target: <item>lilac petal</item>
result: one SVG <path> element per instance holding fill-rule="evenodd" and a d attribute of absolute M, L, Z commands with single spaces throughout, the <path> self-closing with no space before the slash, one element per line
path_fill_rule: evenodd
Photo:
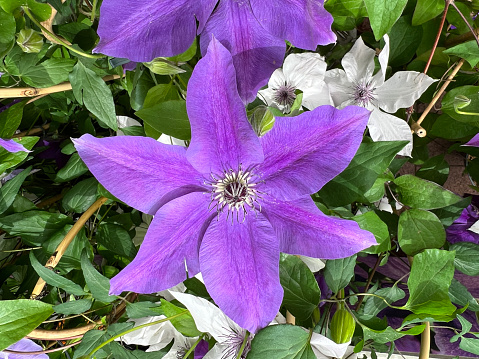
<path fill-rule="evenodd" d="M 261 328 L 267 326 L 275 317 L 280 307 L 283 295 L 283 290 L 279 281 L 279 249 L 278 242 L 270 225 L 261 214 L 256 215 L 252 213 L 247 214 L 244 222 L 239 221 L 235 218 L 227 218 L 227 211 L 221 213 L 217 220 L 213 220 L 205 234 L 200 251 L 200 264 L 206 288 L 220 309 L 240 326 L 254 333 Z"/>
<path fill-rule="evenodd" d="M 479 147 L 479 134 L 476 134 L 470 141 L 463 145 L 468 146 L 472 146 Z"/>
<path fill-rule="evenodd" d="M 160 291 L 170 288 L 187 279 L 185 264 L 188 270 L 188 277 L 192 277 L 199 272 L 198 254 L 200 242 L 206 227 L 215 214 L 211 214 L 208 209 L 209 197 L 202 193 L 194 192 L 178 198 L 164 205 L 156 214 L 153 220 L 137 255 L 131 263 L 110 281 L 110 294 L 117 295 L 124 291 L 133 291 L 139 293 L 151 293 Z"/>
<path fill-rule="evenodd" d="M 245 109 L 236 89 L 235 71 L 231 55 L 219 41 L 213 38 L 209 46 L 206 56 L 198 62 L 189 81 L 188 92 L 187 110 L 191 125 L 192 140 L 187 152 L 188 161 L 199 171 L 203 173 L 218 173 L 231 169 L 237 169 L 241 163 L 246 168 L 252 164 L 263 162 L 263 154 L 259 140 L 247 119 Z"/>
<path fill-rule="evenodd" d="M 162 204 L 162 200 L 165 195 L 174 190 L 182 190 L 186 193 L 194 191 L 205 191 L 199 186 L 202 182 L 201 175 L 193 169 L 186 159 L 186 152 L 184 148 L 177 146 L 171 146 L 160 143 L 151 138 L 134 136 L 111 137 L 99 139 L 87 134 L 78 139 L 72 139 L 80 156 L 91 172 L 104 187 L 120 200 L 145 213 L 154 214 Z"/>
<path fill-rule="evenodd" d="M 201 36 L 201 45 L 202 53 L 205 53 L 212 36 L 219 40 L 231 53 L 237 74 L 239 94 L 244 103 L 252 102 L 256 96 L 258 90 L 266 84 L 274 70 L 281 66 L 284 57 L 286 46 L 283 40 L 273 36 L 262 28 L 253 14 L 248 1 L 221 1 L 208 21 Z"/>
<path fill-rule="evenodd" d="M 168 57 L 179 54 L 187 50 L 194 40 L 196 35 L 200 33 L 218 0 L 156 0 L 152 1 L 136 0 L 104 0 L 101 7 L 98 31 L 101 40 L 95 50 L 110 56 L 128 59 L 132 61 L 141 62 L 150 61 L 154 58 L 162 56 Z M 196 20 L 199 24 L 197 32 L 196 25 Z"/>
<path fill-rule="evenodd" d="M 0 146 L 9 152 L 13 152 L 11 153 L 23 151 L 24 152 L 32 152 L 28 150 L 23 146 L 12 139 L 8 140 L 0 139 Z"/>
<path fill-rule="evenodd" d="M 280 2 L 276 0 L 250 0 L 251 7 L 259 23 L 268 31 L 275 36 L 283 40 L 288 40 L 296 47 L 309 50 L 315 50 L 318 45 L 324 45 L 332 43 L 336 41 L 336 35 L 331 31 L 331 26 L 333 22 L 333 17 L 324 9 L 323 0 L 284 0 Z"/>
<path fill-rule="evenodd" d="M 455 220 L 446 230 L 447 239 L 449 243 L 466 242 L 471 242 L 479 244 L 479 234 L 469 230 L 470 227 L 479 220 L 479 214 L 476 210 L 474 206 L 470 205 L 461 212 L 460 217 Z"/>
<path fill-rule="evenodd" d="M 262 190 L 268 194 L 272 194 L 277 198 L 289 200 L 320 191 L 321 187 L 344 170 L 350 162 L 360 145 L 370 112 L 364 108 L 353 106 L 347 107 L 342 110 L 338 110 L 331 106 L 321 106 L 295 117 L 276 118 L 275 126 L 261 140 L 265 156 L 265 162 L 258 167 L 258 172 L 262 174 L 263 183 Z"/>
<path fill-rule="evenodd" d="M 12 345 L 7 348 L 9 350 L 21 352 L 32 352 L 41 351 L 44 349 L 40 346 L 29 339 L 24 338 Z M 0 358 L 17 359 L 47 359 L 49 358 L 47 354 L 17 354 L 2 352 L 0 352 Z"/>
<path fill-rule="evenodd" d="M 324 259 L 334 259 L 348 257 L 364 249 L 377 244 L 374 236 L 370 232 L 360 229 L 356 222 L 333 217 L 325 216 L 317 207 L 309 196 L 291 202 L 281 201 L 269 198 L 263 203 L 263 212 L 270 222 L 280 241 L 280 251 L 290 254 L 301 255 Z"/>

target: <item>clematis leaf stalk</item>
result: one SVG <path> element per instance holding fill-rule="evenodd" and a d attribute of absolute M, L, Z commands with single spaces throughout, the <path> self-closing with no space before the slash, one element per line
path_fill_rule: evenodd
<path fill-rule="evenodd" d="M 237 90 L 234 60 L 229 51 L 217 40 L 213 39 L 204 58 L 198 62 L 189 81 L 186 105 L 191 127 L 191 142 L 188 148 L 162 144 L 150 138 L 124 136 L 99 139 L 87 134 L 73 140 L 79 155 L 99 182 L 117 198 L 142 212 L 155 215 L 136 258 L 110 281 L 110 294 L 119 294 L 124 291 L 151 293 L 167 289 L 201 272 L 208 292 L 221 310 L 241 327 L 253 333 L 265 326 L 276 316 L 282 301 L 283 291 L 279 279 L 279 252 L 325 259 L 345 258 L 377 242 L 371 233 L 360 229 L 356 222 L 325 216 L 309 196 L 345 169 L 358 149 L 370 112 L 354 105 L 338 110 L 331 106 L 322 106 L 293 118 L 279 117 L 271 130 L 259 139 L 248 121 L 245 108 Z"/>

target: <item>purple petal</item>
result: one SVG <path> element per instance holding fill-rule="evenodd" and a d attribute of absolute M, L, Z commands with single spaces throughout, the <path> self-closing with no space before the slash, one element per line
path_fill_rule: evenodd
<path fill-rule="evenodd" d="M 8 140 L 0 139 L 0 147 L 2 147 L 9 152 L 13 152 L 11 153 L 23 151 L 24 152 L 32 152 L 28 150 L 24 147 L 24 146 L 16 142 L 12 139 Z"/>
<path fill-rule="evenodd" d="M 470 141 L 463 145 L 468 146 L 472 146 L 479 147 L 479 134 L 476 134 Z"/>
<path fill-rule="evenodd" d="M 98 31 L 100 41 L 95 51 L 111 56 L 130 59 L 131 61 L 142 62 L 150 61 L 154 58 L 162 56 L 168 57 L 179 54 L 187 50 L 194 40 L 196 35 L 200 33 L 218 0 L 156 0 L 152 1 L 136 0 L 104 0 L 101 7 Z M 198 32 L 195 26 L 198 20 Z"/>
<path fill-rule="evenodd" d="M 29 339 L 24 338 L 12 345 L 7 348 L 9 350 L 21 352 L 34 352 L 41 351 L 44 349 L 40 346 Z M 0 352 L 0 358 L 17 359 L 47 359 L 49 358 L 47 354 L 17 354 L 2 352 Z"/>
<path fill-rule="evenodd" d="M 124 291 L 133 291 L 139 293 L 151 293 L 168 289 L 187 279 L 185 262 L 188 270 L 188 277 L 192 277 L 199 272 L 198 254 L 200 242 L 207 225 L 216 214 L 211 214 L 208 209 L 209 197 L 202 193 L 191 193 L 167 203 L 158 211 L 153 220 L 137 255 L 131 263 L 110 281 L 110 293 L 117 295 Z"/>
<path fill-rule="evenodd" d="M 279 281 L 279 253 L 278 242 L 270 225 L 261 214 L 257 215 L 249 213 L 243 222 L 230 218 L 223 212 L 218 219 L 213 220 L 205 234 L 200 251 L 200 265 L 206 287 L 211 296 L 222 311 L 239 325 L 253 333 L 259 329 L 268 325 L 275 317 L 280 307 L 283 295 L 283 290 Z"/>
<path fill-rule="evenodd" d="M 263 191 L 281 199 L 290 200 L 319 191 L 321 187 L 340 173 L 347 167 L 360 145 L 370 112 L 361 107 L 351 106 L 338 110 L 331 106 L 320 106 L 312 111 L 304 113 L 298 116 L 277 118 L 274 127 L 261 140 L 265 156 L 264 163 L 258 167 L 263 176 L 264 183 L 261 187 Z"/>
<path fill-rule="evenodd" d="M 258 90 L 267 83 L 274 70 L 281 66 L 285 52 L 285 42 L 264 30 L 253 14 L 248 1 L 221 1 L 208 21 L 201 36 L 201 48 L 204 55 L 208 45 L 213 36 L 217 39 L 231 52 L 238 79 L 238 91 L 244 103 L 252 102 L 255 98 Z"/>
<path fill-rule="evenodd" d="M 316 206 L 309 196 L 290 202 L 285 202 L 269 198 L 263 203 L 263 214 L 267 217 L 280 241 L 280 251 L 290 254 L 302 255 L 324 259 L 334 259 L 348 257 L 366 248 L 377 244 L 374 235 L 367 231 L 360 229 L 356 222 L 324 215 Z"/>
<path fill-rule="evenodd" d="M 260 24 L 272 34 L 281 39 L 290 41 L 293 46 L 309 50 L 315 50 L 318 45 L 324 45 L 332 43 L 336 41 L 336 35 L 332 32 L 331 27 L 334 18 L 324 9 L 323 0 L 285 0 L 281 1 L 273 0 L 249 0 L 254 13 Z"/>
<path fill-rule="evenodd" d="M 205 191 L 199 186 L 202 182 L 200 174 L 193 169 L 186 159 L 184 148 L 162 144 L 151 138 L 135 136 L 110 137 L 99 139 L 85 133 L 80 139 L 72 139 L 80 156 L 91 172 L 104 187 L 116 197 L 130 206 L 148 214 L 154 214 L 166 199 L 162 201 L 163 197 L 171 191 L 181 188 L 184 192 L 182 194 L 194 191 Z"/>
<path fill-rule="evenodd" d="M 236 89 L 235 71 L 231 55 L 218 40 L 213 39 L 209 45 L 207 55 L 196 65 L 188 85 L 188 93 L 187 110 L 191 125 L 192 140 L 187 153 L 188 160 L 199 171 L 203 173 L 218 173 L 231 169 L 237 169 L 241 163 L 246 168 L 252 164 L 263 162 L 263 154 L 259 140 L 247 119 L 245 109 Z"/>
<path fill-rule="evenodd" d="M 476 209 L 473 205 L 468 205 L 461 213 L 460 217 L 455 220 L 452 225 L 447 228 L 446 231 L 447 239 L 449 243 L 466 242 L 471 242 L 479 244 L 479 234 L 471 231 L 469 229 L 475 222 L 479 220 L 479 214 Z"/>

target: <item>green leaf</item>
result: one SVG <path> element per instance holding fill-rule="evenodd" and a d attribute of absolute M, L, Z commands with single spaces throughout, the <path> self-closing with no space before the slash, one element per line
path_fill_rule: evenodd
<path fill-rule="evenodd" d="M 39 3 L 34 0 L 0 0 L 0 6 L 8 13 L 12 14 L 15 10 L 21 6 L 27 6 L 35 16 L 37 20 L 42 21 L 46 21 L 51 15 L 51 7 L 47 4 Z"/>
<path fill-rule="evenodd" d="M 196 38 L 195 38 L 189 48 L 184 52 L 175 56 L 169 57 L 168 58 L 169 61 L 176 62 L 185 62 L 189 61 L 196 55 L 197 49 L 197 43 Z"/>
<path fill-rule="evenodd" d="M 363 0 L 329 0 L 323 4 L 328 12 L 332 15 L 334 20 L 333 27 L 342 30 L 346 31 L 354 29 L 356 27 L 356 23 L 360 21 L 362 17 L 367 16 L 367 12 Z"/>
<path fill-rule="evenodd" d="M 143 108 L 148 108 L 152 107 L 161 102 L 172 100 L 178 100 L 180 99 L 177 88 L 171 82 L 167 84 L 159 84 L 149 89 L 144 100 Z"/>
<path fill-rule="evenodd" d="M 191 137 L 191 131 L 186 109 L 186 102 L 182 100 L 173 100 L 169 101 L 161 102 L 151 107 L 141 109 L 141 110 L 134 113 L 139 117 L 147 124 L 157 131 L 183 140 L 189 140 Z"/>
<path fill-rule="evenodd" d="M 408 286 L 410 293 L 409 299 L 403 309 L 411 311 L 416 314 L 444 315 L 448 315 L 454 312 L 456 308 L 450 301 L 448 293 L 454 273 L 454 252 L 436 249 L 426 249 L 424 252 L 417 254 L 414 258 L 408 282 Z"/>
<path fill-rule="evenodd" d="M 407 3 L 407 0 L 364 0 L 367 10 L 373 32 L 376 40 L 380 40 L 391 28 L 400 16 Z"/>
<path fill-rule="evenodd" d="M 34 251 L 30 251 L 29 257 L 32 265 L 34 269 L 37 273 L 47 284 L 63 289 L 68 293 L 74 294 L 79 296 L 87 294 L 80 286 L 72 281 L 57 274 L 52 270 L 48 269 L 42 265 L 40 263 L 36 258 L 33 252 Z"/>
<path fill-rule="evenodd" d="M 469 309 L 475 312 L 479 311 L 479 305 L 475 298 L 472 295 L 464 285 L 454 278 L 453 279 L 449 288 L 449 297 L 453 303 L 464 307 L 467 305 Z"/>
<path fill-rule="evenodd" d="M 420 178 L 434 182 L 440 185 L 444 185 L 449 175 L 449 166 L 448 162 L 444 160 L 444 155 L 439 155 L 429 159 L 423 163 L 420 169 L 416 172 L 416 176 Z"/>
<path fill-rule="evenodd" d="M 327 284 L 332 291 L 335 294 L 348 285 L 350 281 L 354 274 L 354 269 L 356 262 L 357 255 L 353 255 L 353 256 L 345 258 L 332 260 L 328 260 L 325 267 L 324 272 L 324 276 Z"/>
<path fill-rule="evenodd" d="M 401 66 L 410 62 L 421 42 L 423 31 L 422 27 L 411 26 L 411 16 L 402 16 L 394 25 L 389 33 L 390 43 L 390 51 L 388 64 L 393 67 Z"/>
<path fill-rule="evenodd" d="M 383 344 L 394 341 L 406 335 L 417 335 L 423 332 L 425 328 L 425 325 L 420 325 L 405 331 L 399 331 L 392 328 L 388 327 L 384 330 L 377 330 L 371 329 L 365 326 L 362 326 L 363 329 L 364 341 L 371 340 L 378 344 Z"/>
<path fill-rule="evenodd" d="M 74 68 L 75 60 L 71 59 L 57 58 L 51 58 L 35 66 L 27 68 L 21 75 L 23 81 L 33 87 L 43 88 L 52 86 L 68 80 L 68 75 L 72 70 Z"/>
<path fill-rule="evenodd" d="M 43 39 L 37 32 L 32 29 L 25 28 L 18 33 L 16 42 L 25 53 L 38 53 L 42 50 L 43 44 Z"/>
<path fill-rule="evenodd" d="M 445 3 L 443 0 L 418 0 L 414 13 L 412 23 L 415 26 L 422 24 L 432 19 L 444 11 Z"/>
<path fill-rule="evenodd" d="M 136 318 L 140 318 L 150 316 L 158 316 L 164 314 L 162 309 L 160 305 L 158 304 L 147 301 L 141 301 L 143 302 L 132 303 L 126 302 L 126 310 L 128 318 L 132 319 Z"/>
<path fill-rule="evenodd" d="M 28 153 L 21 151 L 14 153 L 9 152 L 3 148 L 0 147 L 0 174 L 4 172 L 5 170 L 15 166 L 22 162 L 28 155 Z M 20 139 L 14 139 L 14 141 L 23 145 L 26 149 L 31 150 L 35 144 L 39 139 L 39 137 L 31 136 L 27 136 L 29 137 L 24 137 Z"/>
<path fill-rule="evenodd" d="M 13 15 L 4 11 L 3 8 L 0 8 L 0 22 L 2 31 L 0 31 L 0 44 L 4 45 L 9 44 L 14 40 L 15 36 L 16 28 L 16 24 L 15 19 Z M 1 7 L 1 1 L 0 4 Z"/>
<path fill-rule="evenodd" d="M 133 243 L 129 233 L 123 228 L 121 226 L 109 223 L 102 223 L 99 227 L 96 237 L 97 241 L 114 253 L 123 256 L 127 258 L 133 258 L 136 254 L 136 249 Z"/>
<path fill-rule="evenodd" d="M 109 303 L 115 301 L 117 296 L 110 296 L 109 294 L 110 284 L 109 279 L 105 277 L 96 270 L 91 263 L 85 251 L 81 255 L 81 266 L 85 281 L 93 297 L 94 298 L 100 301 Z"/>
<path fill-rule="evenodd" d="M 401 249 L 408 255 L 413 255 L 427 248 L 440 248 L 444 245 L 446 238 L 446 234 L 442 224 L 435 214 L 424 210 L 416 209 L 405 210 L 400 216 L 398 227 L 398 239 Z"/>
<path fill-rule="evenodd" d="M 444 51 L 445 54 L 458 56 L 458 57 L 462 58 L 468 62 L 472 68 L 476 66 L 479 61 L 479 49 L 477 44 L 475 40 L 473 40 L 457 45 Z"/>
<path fill-rule="evenodd" d="M 80 299 L 78 300 L 71 300 L 67 302 L 59 304 L 53 307 L 53 308 L 56 313 L 60 313 L 68 316 L 69 315 L 74 315 L 83 313 L 87 311 L 91 308 L 92 304 L 92 301 L 88 299 Z"/>
<path fill-rule="evenodd" d="M 450 342 L 453 343 L 457 341 L 460 337 L 462 337 L 470 331 L 472 327 L 472 324 L 463 317 L 461 315 L 457 315 L 457 318 L 461 324 L 462 329 L 461 332 L 451 337 Z"/>
<path fill-rule="evenodd" d="M 21 236 L 23 240 L 29 244 L 38 246 L 42 244 L 43 241 L 52 237 L 67 225 L 73 223 L 71 218 L 60 213 L 52 213 L 44 211 L 35 210 L 21 213 L 17 213 L 0 218 L 0 228 L 6 232 L 13 236 Z"/>
<path fill-rule="evenodd" d="M 10 138 L 14 135 L 20 124 L 23 116 L 23 109 L 26 104 L 26 101 L 22 101 L 12 106 L 0 113 L 0 138 Z"/>
<path fill-rule="evenodd" d="M 95 178 L 90 178 L 80 182 L 68 191 L 62 201 L 62 204 L 65 210 L 77 213 L 82 213 L 86 211 L 95 201 L 97 197 L 97 193 L 98 183 Z"/>
<path fill-rule="evenodd" d="M 0 214 L 4 213 L 12 204 L 14 201 L 21 186 L 26 178 L 30 173 L 32 168 L 31 166 L 26 169 L 10 180 L 3 186 L 0 189 Z"/>
<path fill-rule="evenodd" d="M 395 179 L 394 182 L 397 186 L 397 190 L 400 202 L 407 206 L 418 209 L 435 209 L 450 206 L 462 200 L 462 198 L 432 182 L 421 179 L 412 175 L 404 175 Z"/>
<path fill-rule="evenodd" d="M 459 346 L 459 348 L 463 350 L 474 354 L 479 355 L 479 339 L 462 337 Z"/>
<path fill-rule="evenodd" d="M 27 335 L 45 320 L 54 312 L 51 305 L 43 302 L 34 300 L 19 299 L 17 300 L 4 300 L 0 301 L 0 334 L 0 351 L 15 343 Z"/>
<path fill-rule="evenodd" d="M 186 336 L 193 337 L 201 335 L 201 333 L 196 327 L 195 323 L 191 314 L 185 309 L 177 306 L 161 298 L 161 305 L 163 310 L 166 317 L 170 317 L 184 312 L 188 312 L 178 317 L 171 320 L 172 325 L 182 334 Z"/>
<path fill-rule="evenodd" d="M 329 182 L 318 192 L 320 196 L 326 203 L 329 207 L 340 207 L 351 203 L 362 198 L 364 193 L 371 188 L 378 176 L 382 174 L 387 168 L 396 155 L 407 143 L 406 141 L 395 141 L 391 142 L 385 141 L 376 142 L 362 143 L 352 161 L 344 171 Z"/>
<path fill-rule="evenodd" d="M 288 311 L 300 320 L 304 320 L 308 319 L 319 304 L 320 296 L 320 290 L 317 282 L 313 274 L 300 258 L 291 255 L 281 254 L 280 261 L 280 281 L 284 290 L 283 305 Z"/>
<path fill-rule="evenodd" d="M 263 359 L 267 358 L 284 359 L 315 359 L 316 357 L 309 342 L 310 334 L 298 326 L 287 325 L 275 325 L 264 328 L 256 334 L 251 344 L 251 350 L 248 354 L 248 359 Z"/>
<path fill-rule="evenodd" d="M 370 211 L 363 214 L 352 217 L 351 219 L 357 222 L 360 228 L 369 231 L 374 234 L 376 240 L 378 244 L 370 247 L 364 250 L 364 252 L 372 254 L 376 254 L 388 251 L 391 247 L 390 238 L 389 234 L 388 227 L 379 217 L 374 211 Z"/>
<path fill-rule="evenodd" d="M 78 153 L 74 153 L 70 158 L 65 166 L 59 170 L 55 178 L 55 182 L 67 182 L 80 176 L 88 172 L 88 168 L 81 159 Z"/>
<path fill-rule="evenodd" d="M 460 201 L 450 206 L 445 207 L 437 209 L 430 211 L 437 215 L 441 222 L 445 226 L 450 226 L 460 215 L 464 208 L 465 208 L 471 203 L 472 197 L 466 197 Z"/>
<path fill-rule="evenodd" d="M 467 275 L 471 276 L 475 276 L 479 275 L 479 264 L 478 260 L 479 256 L 479 245 L 471 242 L 459 242 L 451 245 L 450 248 L 451 251 L 456 251 L 456 254 L 454 262 L 456 269 Z"/>
<path fill-rule="evenodd" d="M 84 104 L 89 111 L 104 125 L 116 131 L 118 129 L 114 103 L 112 93 L 101 77 L 91 70 L 87 68 L 79 61 L 78 61 L 69 76 L 75 98 L 80 104 Z"/>
<path fill-rule="evenodd" d="M 396 284 L 391 287 L 387 288 L 382 288 L 373 293 L 382 298 L 374 297 L 368 297 L 363 310 L 364 314 L 372 316 L 376 316 L 380 311 L 387 307 L 387 305 L 381 298 L 391 305 L 395 302 L 405 297 L 405 292 L 401 289 L 399 289 Z"/>
<path fill-rule="evenodd" d="M 472 125 L 462 122 L 456 120 L 447 114 L 441 114 L 435 121 L 432 127 L 428 132 L 428 135 L 435 137 L 439 137 L 444 139 L 453 140 L 461 139 L 473 136 L 477 133 L 478 129 L 476 126 Z"/>
<path fill-rule="evenodd" d="M 103 342 L 107 340 L 107 336 L 105 332 L 100 330 L 90 330 L 83 336 L 82 341 L 78 347 L 76 347 L 74 354 L 73 359 L 87 358 L 86 356 L 94 349 Z"/>

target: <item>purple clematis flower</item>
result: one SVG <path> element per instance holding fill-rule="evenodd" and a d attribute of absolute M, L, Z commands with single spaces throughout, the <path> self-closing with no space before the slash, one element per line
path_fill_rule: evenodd
<path fill-rule="evenodd" d="M 157 0 L 150 1 L 138 0 L 104 0 L 101 7 L 101 15 L 98 30 L 100 41 L 95 51 L 111 56 L 126 58 L 138 62 L 146 62 L 158 57 L 169 57 L 186 51 L 197 35 L 201 34 L 201 49 L 203 56 L 213 35 L 231 52 L 238 79 L 239 94 L 245 103 L 253 101 L 259 88 L 266 84 L 273 71 L 281 66 L 285 52 L 285 40 L 289 40 L 296 47 L 315 51 L 317 46 L 331 43 L 336 40 L 335 34 L 331 31 L 332 17 L 323 7 L 324 0 Z"/>
<path fill-rule="evenodd" d="M 32 152 L 28 150 L 22 145 L 12 139 L 8 140 L 2 139 L 0 137 L 0 146 L 9 152 L 21 152 L 19 151 L 28 152 Z"/>
<path fill-rule="evenodd" d="M 471 242 L 479 244 L 479 234 L 478 234 L 468 229 L 479 220 L 479 214 L 476 207 L 473 205 L 469 205 L 462 211 L 460 217 L 455 220 L 446 230 L 447 239 L 449 243 L 466 242 Z"/>
<path fill-rule="evenodd" d="M 29 339 L 24 338 L 13 344 L 6 349 L 17 352 L 36 352 L 44 350 L 41 346 Z M 1 351 L 0 354 L 0 359 L 47 359 L 49 358 L 47 354 L 19 354 Z"/>
<path fill-rule="evenodd" d="M 328 105 L 292 118 L 277 118 L 274 128 L 259 139 L 247 119 L 246 112 L 238 93 L 232 56 L 219 41 L 213 38 L 206 55 L 196 66 L 188 85 L 187 109 L 191 125 L 192 138 L 189 148 L 162 144 L 150 138 L 122 136 L 98 139 L 87 134 L 74 141 L 79 154 L 95 177 L 116 197 L 140 211 L 155 215 L 136 258 L 110 282 L 112 295 L 127 291 L 143 293 L 157 292 L 174 286 L 201 271 L 207 290 L 221 310 L 243 328 L 253 332 L 266 325 L 275 317 L 282 302 L 283 292 L 279 279 L 279 252 L 330 259 L 346 257 L 377 243 L 372 234 L 359 228 L 355 222 L 326 216 L 319 211 L 310 196 L 346 168 L 359 146 L 370 112 L 354 105 L 339 111 Z"/>

